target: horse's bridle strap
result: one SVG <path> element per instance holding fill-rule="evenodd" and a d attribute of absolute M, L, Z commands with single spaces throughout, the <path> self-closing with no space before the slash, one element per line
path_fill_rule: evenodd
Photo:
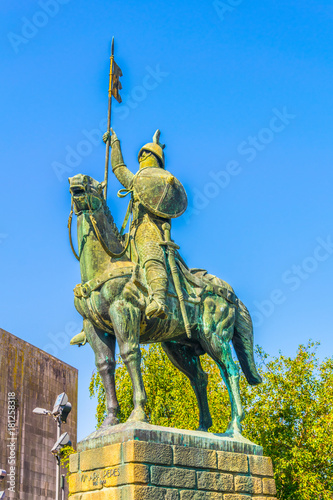
<path fill-rule="evenodd" d="M 73 200 L 72 198 L 71 205 L 71 210 L 69 216 L 68 222 L 69 238 L 71 248 L 73 253 L 75 257 L 78 261 L 80 260 L 79 257 L 76 252 L 73 245 L 71 230 L 73 213 Z"/>

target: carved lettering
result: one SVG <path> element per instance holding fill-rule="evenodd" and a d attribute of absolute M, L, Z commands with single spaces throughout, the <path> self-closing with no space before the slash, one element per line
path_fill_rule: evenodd
<path fill-rule="evenodd" d="M 90 473 L 90 475 L 88 474 L 81 474 L 81 482 L 90 481 L 92 482 L 93 486 L 98 486 L 98 484 L 102 484 L 103 486 L 106 482 L 106 479 L 104 478 L 117 477 L 121 474 L 119 468 L 108 468 L 110 469 L 105 469 L 102 471 L 95 471 Z M 101 478 L 100 476 L 101 473 Z"/>

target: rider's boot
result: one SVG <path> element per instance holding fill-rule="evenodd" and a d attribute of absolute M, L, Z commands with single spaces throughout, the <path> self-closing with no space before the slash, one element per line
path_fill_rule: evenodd
<path fill-rule="evenodd" d="M 168 280 L 165 267 L 160 261 L 154 260 L 148 260 L 145 265 L 145 270 L 147 283 L 151 291 L 151 301 L 145 311 L 147 318 L 157 317 L 163 319 L 167 318 L 168 309 L 166 302 L 166 293 L 168 284 Z"/>

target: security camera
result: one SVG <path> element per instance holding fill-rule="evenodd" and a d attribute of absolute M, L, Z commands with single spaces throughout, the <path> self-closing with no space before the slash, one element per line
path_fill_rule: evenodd
<path fill-rule="evenodd" d="M 71 445 L 71 442 L 69 436 L 67 432 L 66 432 L 64 433 L 63 433 L 54 445 L 51 451 L 54 455 L 58 454 L 61 449 L 62 448 L 67 445 Z"/>
<path fill-rule="evenodd" d="M 61 411 L 60 416 L 62 422 L 66 423 L 68 415 L 70 412 L 72 408 L 72 407 L 71 403 L 67 402 L 65 406 L 61 407 Z"/>
<path fill-rule="evenodd" d="M 62 393 L 58 395 L 53 408 L 52 413 L 55 416 L 60 414 L 62 409 L 68 402 L 68 397 L 64 391 L 63 393 Z"/>
<path fill-rule="evenodd" d="M 5 478 L 7 474 L 5 470 L 1 469 L 0 470 L 0 480 L 1 480 Z"/>

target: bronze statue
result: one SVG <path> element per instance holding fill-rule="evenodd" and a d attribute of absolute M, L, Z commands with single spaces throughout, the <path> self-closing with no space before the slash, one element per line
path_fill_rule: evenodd
<path fill-rule="evenodd" d="M 103 426 L 117 424 L 118 403 L 115 391 L 114 375 L 115 369 L 115 339 L 118 343 L 120 352 L 129 372 L 133 386 L 134 409 L 129 420 L 147 421 L 144 411 L 146 396 L 140 369 L 140 343 L 160 342 L 170 360 L 189 377 L 197 398 L 200 412 L 199 430 L 207 430 L 212 425 L 207 399 L 207 376 L 200 366 L 200 355 L 207 353 L 217 362 L 230 395 L 232 410 L 232 418 L 226 433 L 233 436 L 241 433 L 241 421 L 244 417 L 239 390 L 239 375 L 237 366 L 233 361 L 229 342 L 232 341 L 244 374 L 250 384 L 258 384 L 261 380 L 254 363 L 252 321 L 246 308 L 227 283 L 201 269 L 188 269 L 170 238 L 170 218 L 184 209 L 184 199 L 178 206 L 175 202 L 174 212 L 165 217 L 152 215 L 143 203 L 144 197 L 137 185 L 137 176 L 154 168 L 160 173 L 163 159 L 161 146 L 158 147 L 158 133 L 152 146 L 146 145 L 139 152 L 141 170 L 134 177 L 123 163 L 118 138 L 113 134 L 112 166 L 115 173 L 132 196 L 134 217 L 125 244 L 123 236 L 119 232 L 103 197 L 103 184 L 81 173 L 69 179 L 73 205 L 78 222 L 79 259 L 81 271 L 81 283 L 75 287 L 75 306 L 84 319 L 84 332 L 71 343 L 83 343 L 87 340 L 95 352 L 96 365 L 105 386 L 108 415 Z M 181 288 L 181 301 L 175 280 L 175 271 Z M 156 179 L 148 176 L 145 180 L 149 192 L 149 179 Z M 152 259 L 153 264 L 147 273 L 147 265 Z M 162 201 L 168 199 L 169 189 L 166 181 L 167 194 Z M 151 205 L 156 207 L 150 194 Z"/>
<path fill-rule="evenodd" d="M 251 318 L 247 309 L 227 283 L 199 268 L 189 269 L 179 253 L 179 246 L 170 239 L 171 219 L 180 216 L 187 208 L 187 198 L 184 188 L 175 176 L 165 170 L 164 146 L 159 142 L 160 130 L 156 131 L 152 142 L 144 145 L 138 153 L 139 169 L 135 176 L 124 164 L 119 139 L 110 127 L 112 95 L 121 103 L 119 94 L 121 70 L 114 62 L 112 41 L 109 88 L 108 129 L 103 138 L 107 145 L 106 156 L 105 180 L 101 183 L 88 176 L 79 174 L 69 179 L 72 205 L 68 226 L 71 247 L 75 256 L 80 263 L 81 281 L 74 289 L 75 306 L 83 318 L 83 331 L 72 339 L 71 344 L 83 345 L 88 341 L 95 353 L 95 363 L 104 384 L 108 414 L 103 424 L 104 427 L 117 424 L 118 403 L 115 388 L 115 340 L 132 381 L 134 409 L 128 421 L 147 421 L 144 409 L 146 397 L 140 366 L 141 359 L 140 344 L 159 342 L 173 364 L 188 376 L 197 398 L 199 409 L 199 429 L 207 431 L 212 424 L 207 398 L 207 376 L 200 365 L 200 355 L 208 353 L 218 365 L 229 394 L 232 412 L 227 434 L 231 436 L 241 435 L 241 422 L 244 417 L 239 390 L 239 370 L 232 357 L 230 341 L 232 342 L 242 369 L 249 383 L 253 385 L 261 382 L 253 357 L 253 330 Z M 118 230 L 106 203 L 109 154 L 110 145 L 112 170 L 124 188 L 117 193 L 121 198 L 130 194 L 130 201 L 122 229 Z M 73 209 L 76 215 L 79 251 L 75 252 L 71 236 Z M 128 234 L 123 234 L 129 220 Z"/>

